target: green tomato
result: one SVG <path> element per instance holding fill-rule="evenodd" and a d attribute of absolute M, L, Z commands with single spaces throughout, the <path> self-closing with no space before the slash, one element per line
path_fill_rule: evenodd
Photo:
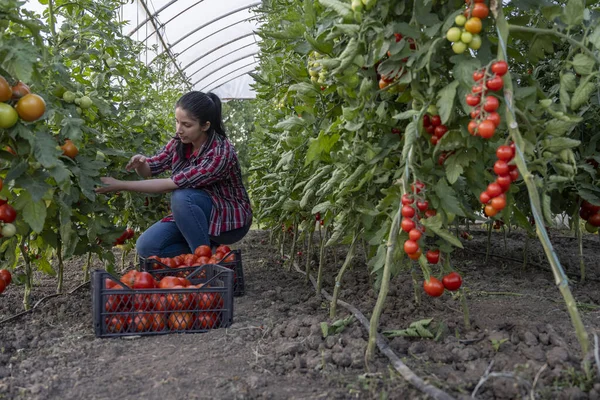
<path fill-rule="evenodd" d="M 319 75 L 319 71 L 316 70 L 311 68 L 309 71 L 309 75 L 312 77 L 318 77 Z"/>
<path fill-rule="evenodd" d="M 430 105 L 429 105 L 427 109 L 427 113 L 431 115 L 439 115 L 439 113 L 436 105 L 432 104 Z"/>
<path fill-rule="evenodd" d="M 75 98 L 74 103 L 79 106 L 81 105 L 81 97 L 77 97 L 79 98 Z"/>
<path fill-rule="evenodd" d="M 460 14 L 456 16 L 455 20 L 455 24 L 459 26 L 464 26 L 467 20 L 465 16 L 461 14 Z"/>
<path fill-rule="evenodd" d="M 19 117 L 17 111 L 13 107 L 8 104 L 4 103 L 0 103 L 0 128 L 8 129 L 14 126 L 17 122 Z"/>
<path fill-rule="evenodd" d="M 73 103 L 76 97 L 77 97 L 76 94 L 70 91 L 65 91 L 62 97 L 65 102 L 69 103 Z"/>
<path fill-rule="evenodd" d="M 475 34 L 473 36 L 472 34 L 472 39 L 469 44 L 469 48 L 474 49 L 472 50 L 477 50 L 481 47 L 482 43 L 481 35 Z"/>
<path fill-rule="evenodd" d="M 461 36 L 461 30 L 457 27 L 451 27 L 447 32 L 446 37 L 448 41 L 452 42 L 456 42 L 460 40 Z"/>
<path fill-rule="evenodd" d="M 467 44 L 471 42 L 473 38 L 473 34 L 469 32 L 466 31 L 461 33 L 461 40 L 462 42 Z"/>
<path fill-rule="evenodd" d="M 600 228 L 593 225 L 589 222 L 586 222 L 585 227 L 586 231 L 590 233 L 594 233 L 598 232 L 599 229 Z"/>
<path fill-rule="evenodd" d="M 7 237 L 5 238 L 13 237 L 16 233 L 16 226 L 11 223 L 6 223 L 2 226 L 1 233 L 2 237 Z"/>
<path fill-rule="evenodd" d="M 82 109 L 86 109 L 90 108 L 93 104 L 92 100 L 87 96 L 83 96 L 80 100 L 80 106 Z"/>
<path fill-rule="evenodd" d="M 112 58 L 108 58 L 106 61 L 106 63 L 108 67 L 112 67 L 116 65 L 116 61 Z"/>
<path fill-rule="evenodd" d="M 457 54 L 461 54 L 465 52 L 467 48 L 467 44 L 464 43 L 460 41 L 456 41 L 452 46 L 453 51 Z"/>

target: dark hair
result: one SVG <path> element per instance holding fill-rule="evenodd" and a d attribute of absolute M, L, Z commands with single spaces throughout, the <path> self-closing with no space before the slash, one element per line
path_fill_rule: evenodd
<path fill-rule="evenodd" d="M 180 108 L 189 113 L 191 117 L 198 120 L 202 124 L 210 121 L 210 127 L 209 134 L 215 132 L 223 137 L 227 137 L 222 119 L 222 107 L 220 98 L 215 93 L 205 93 L 198 91 L 192 91 L 183 95 L 177 102 L 175 107 Z M 177 151 L 181 158 L 185 154 L 183 144 L 179 143 L 177 147 Z"/>

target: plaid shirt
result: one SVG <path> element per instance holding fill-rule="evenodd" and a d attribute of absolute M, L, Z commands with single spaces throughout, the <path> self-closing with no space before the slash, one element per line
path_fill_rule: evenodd
<path fill-rule="evenodd" d="M 180 159 L 176 151 L 177 144 L 181 142 L 179 138 L 172 138 L 163 149 L 154 156 L 147 159 L 153 177 L 167 170 L 171 169 L 171 178 L 179 188 L 196 188 L 204 190 L 211 197 L 213 205 L 209 223 L 209 235 L 218 236 L 223 232 L 243 227 L 250 223 L 252 218 L 252 212 L 249 198 L 242 181 L 240 166 L 234 147 L 228 139 L 213 133 L 197 152 L 191 153 L 191 146 L 187 146 L 186 159 Z M 174 221 L 172 214 L 166 217 L 161 221 Z"/>

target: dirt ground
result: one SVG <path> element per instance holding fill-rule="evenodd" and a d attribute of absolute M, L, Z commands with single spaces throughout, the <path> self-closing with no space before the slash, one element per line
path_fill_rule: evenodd
<path fill-rule="evenodd" d="M 89 284 L 72 294 L 50 298 L 30 313 L 0 325 L 0 399 L 354 399 L 416 399 L 427 398 L 398 375 L 380 352 L 366 370 L 364 360 L 367 332 L 357 321 L 349 324 L 341 332 L 322 337 L 321 322 L 334 323 L 328 319 L 328 302 L 319 300 L 301 275 L 283 268 L 276 246 L 269 246 L 267 231 L 253 231 L 235 247 L 242 249 L 246 287 L 246 296 L 235 298 L 234 325 L 202 334 L 174 334 L 128 338 L 97 339 L 93 332 Z M 470 313 L 471 329 L 465 329 L 460 302 L 447 293 L 439 299 L 423 295 L 421 305 L 415 306 L 410 273 L 404 272 L 393 279 L 381 323 L 381 331 L 407 328 L 412 322 L 433 317 L 428 329 L 438 336 L 434 339 L 396 337 L 389 340 L 393 350 L 417 375 L 456 398 L 469 398 L 477 386 L 477 399 L 600 399 L 600 378 L 591 354 L 592 375 L 588 378 L 581 368 L 581 353 L 565 306 L 537 239 L 529 240 L 527 266 L 523 268 L 524 233 L 511 233 L 505 243 L 503 234 L 494 231 L 490 259 L 485 261 L 486 233 L 479 231 L 453 255 L 453 264 L 463 275 Z M 579 283 L 579 263 L 577 241 L 558 232 L 551 237 L 561 261 L 571 279 L 571 286 L 592 343 L 600 325 L 600 242 L 598 236 L 586 236 L 584 246 L 587 277 L 585 283 Z M 378 293 L 368 287 L 369 276 L 360 251 L 342 284 L 341 299 L 356 306 L 369 318 Z M 0 321 L 21 311 L 23 288 L 12 284 L 0 298 Z M 329 250 L 324 287 L 330 294 L 335 275 L 343 260 L 347 249 L 342 246 Z M 31 304 L 55 291 L 56 279 L 37 274 Z M 81 283 L 83 260 L 72 260 L 66 270 L 67 291 Z M 340 306 L 337 320 L 350 315 Z"/>

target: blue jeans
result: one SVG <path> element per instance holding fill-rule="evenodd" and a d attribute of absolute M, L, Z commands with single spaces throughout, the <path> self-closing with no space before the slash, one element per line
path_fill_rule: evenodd
<path fill-rule="evenodd" d="M 153 255 L 161 257 L 172 257 L 182 254 L 193 253 L 196 248 L 201 245 L 232 244 L 242 239 L 249 230 L 250 226 L 232 230 L 227 232 L 222 232 L 220 236 L 216 237 L 208 235 L 212 206 L 212 201 L 210 197 L 205 191 L 198 189 L 178 189 L 172 192 L 171 205 L 174 221 L 165 222 L 159 221 L 146 230 L 138 239 L 136 245 L 137 253 L 144 258 Z"/>

